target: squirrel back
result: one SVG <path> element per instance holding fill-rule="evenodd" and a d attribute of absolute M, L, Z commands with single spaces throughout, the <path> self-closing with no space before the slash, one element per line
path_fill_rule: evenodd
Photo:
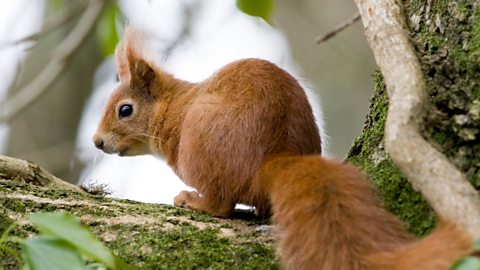
<path fill-rule="evenodd" d="M 402 223 L 393 215 L 380 206 L 375 189 L 366 177 L 356 168 L 347 164 L 328 160 L 318 156 L 278 156 L 267 161 L 258 176 L 264 188 L 270 191 L 273 219 L 278 228 L 280 237 L 279 244 L 279 254 L 286 269 L 343 269 L 347 270 L 388 269 L 408 270 L 415 269 L 448 269 L 455 261 L 471 252 L 473 242 L 466 232 L 451 223 L 441 222 L 438 228 L 427 237 L 417 241 L 406 231 Z"/>

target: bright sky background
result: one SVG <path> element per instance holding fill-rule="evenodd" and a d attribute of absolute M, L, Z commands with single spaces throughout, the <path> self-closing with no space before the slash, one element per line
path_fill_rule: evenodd
<path fill-rule="evenodd" d="M 227 1 L 205 0 L 205 10 L 201 10 L 198 14 L 198 21 L 202 23 L 196 25 L 192 30 L 191 39 L 186 40 L 181 44 L 165 60 L 165 55 L 159 54 L 157 61 L 162 67 L 179 78 L 192 81 L 200 81 L 211 75 L 214 71 L 233 60 L 249 57 L 260 57 L 276 63 L 294 74 L 299 74 L 291 58 L 287 41 L 281 32 L 273 28 L 261 20 L 246 15 L 237 10 L 233 1 Z M 150 156 L 140 157 L 122 157 L 106 155 L 94 148 L 90 138 L 94 132 L 105 103 L 115 84 L 112 59 L 108 59 L 103 65 L 106 75 L 97 76 L 102 79 L 95 91 L 95 95 L 87 107 L 78 142 L 82 157 L 91 164 L 82 177 L 85 181 L 96 181 L 100 183 L 108 183 L 111 189 L 115 191 L 114 196 L 150 202 L 172 203 L 173 197 L 186 187 L 163 161 Z M 133 24 L 140 25 L 148 29 L 157 35 L 168 41 L 176 39 L 181 27 L 177 25 L 178 19 L 182 14 L 178 2 L 166 1 L 153 1 L 151 8 L 144 2 L 121 1 L 121 5 L 126 15 Z M 155 44 L 157 51 L 161 51 L 165 44 L 157 40 Z M 167 27 L 171 25 L 178 27 Z"/>
<path fill-rule="evenodd" d="M 32 43 L 25 43 L 21 45 L 13 46 L 8 45 L 15 41 L 34 33 L 38 32 L 42 26 L 45 5 L 45 1 L 19 0 L 14 1 L 10 0 L 0 0 L 0 82 L 0 100 L 4 99 L 6 94 L 6 90 L 14 83 L 15 75 L 18 70 L 20 62 L 25 57 L 25 49 Z M 0 153 L 4 152 L 5 145 L 2 143 L 6 138 L 8 130 L 5 124 L 0 124 Z M 18 19 L 19 14 L 22 14 L 22 19 Z"/>

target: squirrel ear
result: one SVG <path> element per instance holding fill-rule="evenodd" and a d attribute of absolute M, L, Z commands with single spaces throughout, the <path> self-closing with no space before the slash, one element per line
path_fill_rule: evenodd
<path fill-rule="evenodd" d="M 145 61 L 132 56 L 130 60 L 124 51 L 122 42 L 118 44 L 116 48 L 115 53 L 115 58 L 117 67 L 117 71 L 119 76 L 120 81 L 127 81 L 131 79 L 141 82 L 145 84 L 150 84 L 155 78 L 155 72 L 151 66 Z"/>
<path fill-rule="evenodd" d="M 141 91 L 141 95 L 150 99 L 156 99 L 156 94 L 155 87 L 151 87 L 157 82 L 157 75 L 154 69 L 145 61 L 140 59 L 130 63 L 131 77 L 131 81 L 135 83 L 141 87 L 135 88 L 140 91 Z"/>
<path fill-rule="evenodd" d="M 155 91 L 153 86 L 159 83 L 158 75 L 156 66 L 151 62 L 146 59 L 150 59 L 148 52 L 149 52 L 148 48 L 145 44 L 144 32 L 128 25 L 125 31 L 124 41 L 119 43 L 116 48 L 115 55 L 117 66 L 117 70 L 119 75 L 120 81 L 134 84 L 133 88 L 137 94 L 151 98 L 155 98 Z"/>
<path fill-rule="evenodd" d="M 132 63 L 131 64 L 131 70 L 132 80 L 137 80 L 137 82 L 140 82 L 145 85 L 149 85 L 152 83 L 156 76 L 154 69 L 145 61 L 143 60 L 138 60 Z"/>
<path fill-rule="evenodd" d="M 128 62 L 126 55 L 125 55 L 122 42 L 120 42 L 117 46 L 115 50 L 115 58 L 117 67 L 117 71 L 120 81 L 127 81 L 130 79 L 130 75 L 129 71 Z"/>

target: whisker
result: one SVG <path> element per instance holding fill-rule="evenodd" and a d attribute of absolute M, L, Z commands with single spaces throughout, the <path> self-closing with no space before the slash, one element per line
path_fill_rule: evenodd
<path fill-rule="evenodd" d="M 149 135 L 150 134 L 141 133 L 137 133 L 134 135 L 138 135 L 143 136 L 148 138 L 157 139 L 162 142 L 166 142 L 167 140 L 161 137 Z"/>
<path fill-rule="evenodd" d="M 94 171 L 96 168 L 96 164 L 97 158 L 99 154 L 100 151 L 96 151 L 93 162 L 93 167 Z"/>

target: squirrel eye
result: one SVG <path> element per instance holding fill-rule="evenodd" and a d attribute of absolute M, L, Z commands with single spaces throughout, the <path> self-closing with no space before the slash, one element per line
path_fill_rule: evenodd
<path fill-rule="evenodd" d="M 124 118 L 129 116 L 133 113 L 133 109 L 132 105 L 128 104 L 127 104 L 120 106 L 118 113 L 119 117 L 120 118 Z"/>

